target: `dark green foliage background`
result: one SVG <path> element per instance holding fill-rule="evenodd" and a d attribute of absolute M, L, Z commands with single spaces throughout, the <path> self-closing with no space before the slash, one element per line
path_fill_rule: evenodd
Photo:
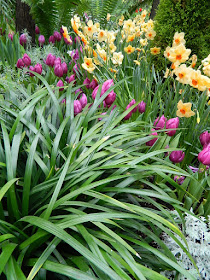
<path fill-rule="evenodd" d="M 159 4 L 155 18 L 155 26 L 156 36 L 153 45 L 161 47 L 162 51 L 163 52 L 167 46 L 172 46 L 173 37 L 175 32 L 185 32 L 186 47 L 192 50 L 192 54 L 197 54 L 199 62 L 206 57 L 207 57 L 210 51 L 210 2 L 206 0 L 160 0 L 160 4 Z M 160 56 L 155 58 L 156 62 L 155 63 L 159 70 L 165 69 L 165 61 L 164 57 Z"/>

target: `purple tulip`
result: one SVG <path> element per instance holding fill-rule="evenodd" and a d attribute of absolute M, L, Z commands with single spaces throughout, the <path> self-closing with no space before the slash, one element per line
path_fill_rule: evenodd
<path fill-rule="evenodd" d="M 179 176 L 175 176 L 174 179 L 174 181 L 178 183 L 180 185 L 182 185 L 185 179 L 185 177 L 184 176 L 180 176 L 179 178 Z"/>
<path fill-rule="evenodd" d="M 175 135 L 176 131 L 176 127 L 177 129 L 179 125 L 179 118 L 177 117 L 175 118 L 169 119 L 166 123 L 166 129 L 174 129 L 170 131 L 165 132 L 167 133 L 167 135 L 171 136 Z"/>
<path fill-rule="evenodd" d="M 87 104 L 87 96 L 83 93 L 82 92 L 82 96 L 79 101 L 80 101 L 82 108 L 84 108 Z"/>
<path fill-rule="evenodd" d="M 153 139 L 147 142 L 146 143 L 147 146 L 153 146 L 155 142 L 156 142 L 158 138 L 153 138 Z M 152 131 L 155 131 L 149 135 L 151 136 L 154 135 L 158 135 L 156 131 L 154 130 L 156 129 L 152 129 Z"/>
<path fill-rule="evenodd" d="M 60 42 L 62 37 L 61 38 L 61 34 L 57 31 L 54 31 L 53 37 L 54 35 L 55 41 L 56 41 Z"/>
<path fill-rule="evenodd" d="M 108 80 L 103 83 L 101 92 L 100 96 L 101 96 L 108 90 L 109 90 L 110 87 L 114 85 L 114 83 L 112 79 L 110 79 Z"/>
<path fill-rule="evenodd" d="M 25 66 L 29 66 L 31 64 L 31 60 L 29 56 L 25 53 L 23 56 L 22 60 L 25 65 Z"/>
<path fill-rule="evenodd" d="M 63 70 L 63 74 L 67 74 L 68 70 L 67 64 L 64 62 L 61 64 L 61 66 Z"/>
<path fill-rule="evenodd" d="M 129 103 L 129 107 L 133 106 L 136 102 L 135 99 L 131 99 L 133 100 Z M 130 112 L 135 113 L 137 110 L 137 106 Z"/>
<path fill-rule="evenodd" d="M 97 81 L 94 79 L 93 79 L 90 84 L 90 88 L 92 88 L 94 90 L 98 85 Z"/>
<path fill-rule="evenodd" d="M 92 94 L 92 98 L 95 100 L 96 96 L 98 91 L 99 85 L 93 90 Z"/>
<path fill-rule="evenodd" d="M 210 165 L 210 144 L 207 144 L 203 149 L 198 155 L 198 159 L 202 164 L 206 165 Z"/>
<path fill-rule="evenodd" d="M 75 76 L 75 74 L 72 74 L 70 77 L 66 77 L 66 81 L 69 83 L 71 83 L 73 81 L 74 82 L 73 85 L 77 84 L 76 83 Z"/>
<path fill-rule="evenodd" d="M 83 85 L 85 85 L 88 90 L 90 87 L 90 80 L 87 78 L 86 78 L 83 83 Z"/>
<path fill-rule="evenodd" d="M 23 68 L 24 67 L 24 63 L 22 59 L 20 57 L 17 62 L 17 68 Z"/>
<path fill-rule="evenodd" d="M 78 73 L 78 65 L 76 63 L 73 68 L 73 72 L 76 74 L 77 71 Z"/>
<path fill-rule="evenodd" d="M 36 64 L 34 67 L 34 71 L 39 74 L 41 75 L 42 71 L 42 64 Z"/>
<path fill-rule="evenodd" d="M 40 34 L 40 31 L 38 26 L 35 27 L 35 32 L 36 34 Z"/>
<path fill-rule="evenodd" d="M 44 35 L 40 35 L 38 39 L 40 47 L 41 45 L 42 47 L 45 42 L 45 39 Z"/>
<path fill-rule="evenodd" d="M 27 39 L 25 34 L 21 34 L 20 39 L 19 37 L 19 41 L 22 46 L 27 43 Z"/>
<path fill-rule="evenodd" d="M 61 58 L 59 57 L 55 59 L 54 64 L 54 65 L 59 64 L 61 65 Z"/>
<path fill-rule="evenodd" d="M 63 87 L 64 85 L 62 80 L 60 80 L 58 81 L 56 86 L 61 88 L 58 89 L 60 90 L 58 91 L 62 91 L 65 89 Z"/>
<path fill-rule="evenodd" d="M 115 101 L 116 97 L 116 93 L 113 91 L 111 91 L 105 99 L 104 102 L 105 100 L 106 105 L 110 105 Z"/>
<path fill-rule="evenodd" d="M 141 101 L 138 105 L 138 109 L 140 113 L 144 113 L 145 112 L 146 104 L 144 101 Z"/>
<path fill-rule="evenodd" d="M 70 38 L 71 42 L 70 40 L 69 42 L 67 38 L 64 38 L 64 42 L 68 45 L 72 45 L 73 44 L 71 35 Z"/>
<path fill-rule="evenodd" d="M 50 53 L 49 53 L 46 59 L 46 63 L 45 61 L 46 65 L 53 67 L 54 65 L 54 64 L 56 57 Z"/>
<path fill-rule="evenodd" d="M 55 43 L 55 39 L 53 35 L 52 34 L 49 38 L 49 43 L 55 44 L 53 43 Z"/>
<path fill-rule="evenodd" d="M 9 33 L 8 36 L 8 37 L 12 42 L 13 40 L 14 33 L 13 35 L 13 33 Z"/>
<path fill-rule="evenodd" d="M 63 28 L 61 26 L 60 31 L 61 36 L 64 32 Z"/>
<path fill-rule="evenodd" d="M 207 132 L 209 131 L 206 131 L 202 133 L 199 137 L 201 144 L 203 147 L 208 146 L 206 145 L 210 144 L 210 133 Z"/>
<path fill-rule="evenodd" d="M 58 77 L 62 77 L 63 75 L 63 70 L 61 64 L 57 64 L 59 63 L 55 64 L 54 69 L 54 74 Z"/>
<path fill-rule="evenodd" d="M 36 72 L 35 71 L 35 67 L 31 66 L 30 65 L 29 70 Z M 32 78 L 34 75 L 34 74 L 30 72 L 29 74 Z"/>
<path fill-rule="evenodd" d="M 156 120 L 154 122 L 154 126 L 155 130 L 161 129 L 165 129 L 164 128 L 167 120 L 164 116 L 163 114 L 161 117 L 156 118 Z"/>
<path fill-rule="evenodd" d="M 74 114 L 75 116 L 81 112 L 82 110 L 82 106 L 79 100 L 74 100 Z"/>
<path fill-rule="evenodd" d="M 185 153 L 183 151 L 179 150 L 180 151 L 172 151 L 169 157 L 170 160 L 174 163 L 181 163 L 179 162 L 183 161 L 184 157 L 185 157 Z"/>

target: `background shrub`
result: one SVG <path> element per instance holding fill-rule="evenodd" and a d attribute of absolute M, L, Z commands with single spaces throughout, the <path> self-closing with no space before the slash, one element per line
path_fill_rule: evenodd
<path fill-rule="evenodd" d="M 155 18 L 155 29 L 157 33 L 154 41 L 154 45 L 162 48 L 162 53 L 169 44 L 171 47 L 172 43 L 174 34 L 176 31 L 185 33 L 186 47 L 192 49 L 192 54 L 196 54 L 199 60 L 201 60 L 208 56 L 209 51 L 210 39 L 210 26 L 209 22 L 210 16 L 210 7 L 208 1 L 202 0 L 160 0 L 160 4 L 159 4 Z M 159 70 L 163 69 L 165 65 L 165 59 L 160 56 L 159 57 L 155 57 L 156 63 Z"/>

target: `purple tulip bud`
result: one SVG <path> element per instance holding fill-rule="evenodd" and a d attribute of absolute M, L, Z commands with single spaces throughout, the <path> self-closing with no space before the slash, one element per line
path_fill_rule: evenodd
<path fill-rule="evenodd" d="M 155 142 L 156 142 L 158 138 L 155 138 L 147 142 L 146 143 L 147 146 L 153 146 Z M 152 129 L 152 131 L 155 131 L 149 135 L 151 136 L 154 135 L 158 135 L 156 131 L 154 130 L 156 129 Z"/>
<path fill-rule="evenodd" d="M 23 68 L 24 67 L 24 63 L 22 59 L 20 57 L 17 62 L 17 68 Z"/>
<path fill-rule="evenodd" d="M 31 66 L 30 65 L 29 70 L 36 72 L 35 71 L 35 67 Z M 30 72 L 29 74 L 32 78 L 34 75 L 34 74 Z"/>
<path fill-rule="evenodd" d="M 116 97 L 116 93 L 113 91 L 111 91 L 105 99 L 104 102 L 105 100 L 106 105 L 110 105 L 115 101 Z"/>
<path fill-rule="evenodd" d="M 63 70 L 61 64 L 57 64 L 59 63 L 55 64 L 54 69 L 54 74 L 58 77 L 62 77 L 63 75 Z"/>
<path fill-rule="evenodd" d="M 206 165 L 210 165 L 210 144 L 207 144 L 203 149 L 198 155 L 198 159 L 202 164 Z"/>
<path fill-rule="evenodd" d="M 72 45 L 73 44 L 71 35 L 70 38 L 71 42 L 70 40 L 69 42 L 67 38 L 64 38 L 64 42 L 68 45 Z"/>
<path fill-rule="evenodd" d="M 172 151 L 169 157 L 170 160 L 174 163 L 181 163 L 179 162 L 183 161 L 184 157 L 185 157 L 185 153 L 183 151 L 179 150 L 180 151 Z"/>
<path fill-rule="evenodd" d="M 167 133 L 167 135 L 171 136 L 175 135 L 176 131 L 176 127 L 177 129 L 179 125 L 179 118 L 177 117 L 175 118 L 169 119 L 166 123 L 166 129 L 175 129 L 173 130 L 165 132 Z"/>
<path fill-rule="evenodd" d="M 144 101 L 141 101 L 138 105 L 138 109 L 140 113 L 144 113 L 145 112 L 146 104 Z"/>
<path fill-rule="evenodd" d="M 61 58 L 59 57 L 55 59 L 54 64 L 54 65 L 59 64 L 61 65 Z"/>
<path fill-rule="evenodd" d="M 62 87 L 58 89 L 60 90 L 58 91 L 63 91 L 65 89 L 63 87 L 64 85 L 62 80 L 60 80 L 58 81 L 56 86 L 58 87 Z"/>
<path fill-rule="evenodd" d="M 93 90 L 92 94 L 92 98 L 95 100 L 96 96 L 98 91 L 99 85 Z"/>
<path fill-rule="evenodd" d="M 42 64 L 36 64 L 34 67 L 34 71 L 39 74 L 41 75 L 42 71 Z"/>
<path fill-rule="evenodd" d="M 62 37 L 61 38 L 61 34 L 57 31 L 54 31 L 53 37 L 54 35 L 55 41 L 56 41 L 60 42 Z"/>
<path fill-rule="evenodd" d="M 87 96 L 83 93 L 82 92 L 82 96 L 79 101 L 80 101 L 82 108 L 84 108 L 87 104 Z"/>
<path fill-rule="evenodd" d="M 22 60 L 25 65 L 25 66 L 29 66 L 31 64 L 31 60 L 29 56 L 25 53 L 23 56 Z"/>
<path fill-rule="evenodd" d="M 55 39 L 53 35 L 52 34 L 49 38 L 49 43 L 55 44 L 53 43 L 55 43 Z"/>
<path fill-rule="evenodd" d="M 90 88 L 92 88 L 94 90 L 98 85 L 97 81 L 94 79 L 93 79 L 90 84 Z"/>
<path fill-rule="evenodd" d="M 131 99 L 133 100 L 129 103 L 129 107 L 133 106 L 136 102 L 135 99 Z M 130 112 L 135 113 L 137 110 L 137 106 Z"/>
<path fill-rule="evenodd" d="M 36 34 L 40 34 L 40 31 L 38 26 L 35 27 L 35 32 Z"/>
<path fill-rule="evenodd" d="M 156 120 L 154 122 L 154 126 L 155 130 L 161 129 L 165 129 L 164 128 L 167 120 L 164 116 L 163 114 L 161 117 L 156 118 Z"/>
<path fill-rule="evenodd" d="M 199 137 L 201 144 L 203 147 L 208 146 L 206 145 L 210 144 L 210 133 L 207 132 L 209 131 L 206 131 L 202 133 Z"/>
<path fill-rule="evenodd" d="M 83 85 L 85 85 L 88 90 L 90 87 L 90 80 L 87 78 L 86 78 L 83 83 Z"/>
<path fill-rule="evenodd" d="M 45 61 L 46 65 L 53 67 L 54 65 L 54 64 L 56 57 L 50 53 L 49 53 L 46 59 L 46 63 Z"/>
<path fill-rule="evenodd" d="M 82 106 L 79 100 L 74 100 L 74 114 L 75 116 L 81 112 L 82 110 Z"/>
<path fill-rule="evenodd" d="M 77 71 L 78 73 L 78 65 L 76 63 L 73 68 L 73 72 L 76 74 Z"/>
<path fill-rule="evenodd" d="M 13 33 L 9 33 L 8 36 L 8 37 L 12 42 L 13 40 L 14 33 L 13 35 Z"/>
<path fill-rule="evenodd" d="M 182 185 L 185 179 L 185 177 L 184 176 L 180 176 L 179 178 L 179 176 L 175 176 L 174 179 L 174 181 L 178 183 L 180 185 Z"/>
<path fill-rule="evenodd" d="M 44 35 L 40 35 L 38 39 L 40 47 L 41 45 L 42 47 L 45 42 L 45 39 Z"/>
<path fill-rule="evenodd" d="M 61 36 L 64 32 L 63 28 L 61 26 L 60 31 Z"/>
<path fill-rule="evenodd" d="M 72 83 L 70 82 L 74 81 L 73 85 L 77 84 L 76 83 L 75 76 L 75 74 L 73 74 L 69 77 L 66 77 L 66 81 L 69 83 Z"/>
<path fill-rule="evenodd" d="M 20 44 L 23 46 L 25 43 L 26 45 L 27 39 L 25 34 L 21 34 L 20 38 L 19 39 Z"/>
<path fill-rule="evenodd" d="M 61 66 L 63 70 L 63 74 L 67 74 L 68 70 L 67 64 L 64 62 L 61 64 Z"/>

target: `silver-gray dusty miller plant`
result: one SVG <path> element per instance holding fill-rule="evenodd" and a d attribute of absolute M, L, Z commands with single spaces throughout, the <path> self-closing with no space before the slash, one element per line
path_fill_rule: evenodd
<path fill-rule="evenodd" d="M 185 230 L 183 230 L 188 244 L 190 253 L 194 259 L 197 266 L 199 270 L 200 276 L 196 269 L 186 254 L 175 242 L 171 237 L 166 234 L 164 236 L 164 243 L 168 246 L 169 250 L 173 253 L 176 258 L 178 262 L 182 267 L 190 272 L 196 279 L 201 280 L 199 279 L 206 280 L 210 280 L 210 215 L 207 220 L 203 217 L 196 218 L 195 216 L 186 213 L 185 220 Z M 163 274 L 169 279 L 173 279 L 176 273 L 167 271 Z M 187 280 L 187 278 L 182 275 L 178 275 L 178 280 Z M 181 239 L 177 236 L 182 243 L 183 243 Z"/>

